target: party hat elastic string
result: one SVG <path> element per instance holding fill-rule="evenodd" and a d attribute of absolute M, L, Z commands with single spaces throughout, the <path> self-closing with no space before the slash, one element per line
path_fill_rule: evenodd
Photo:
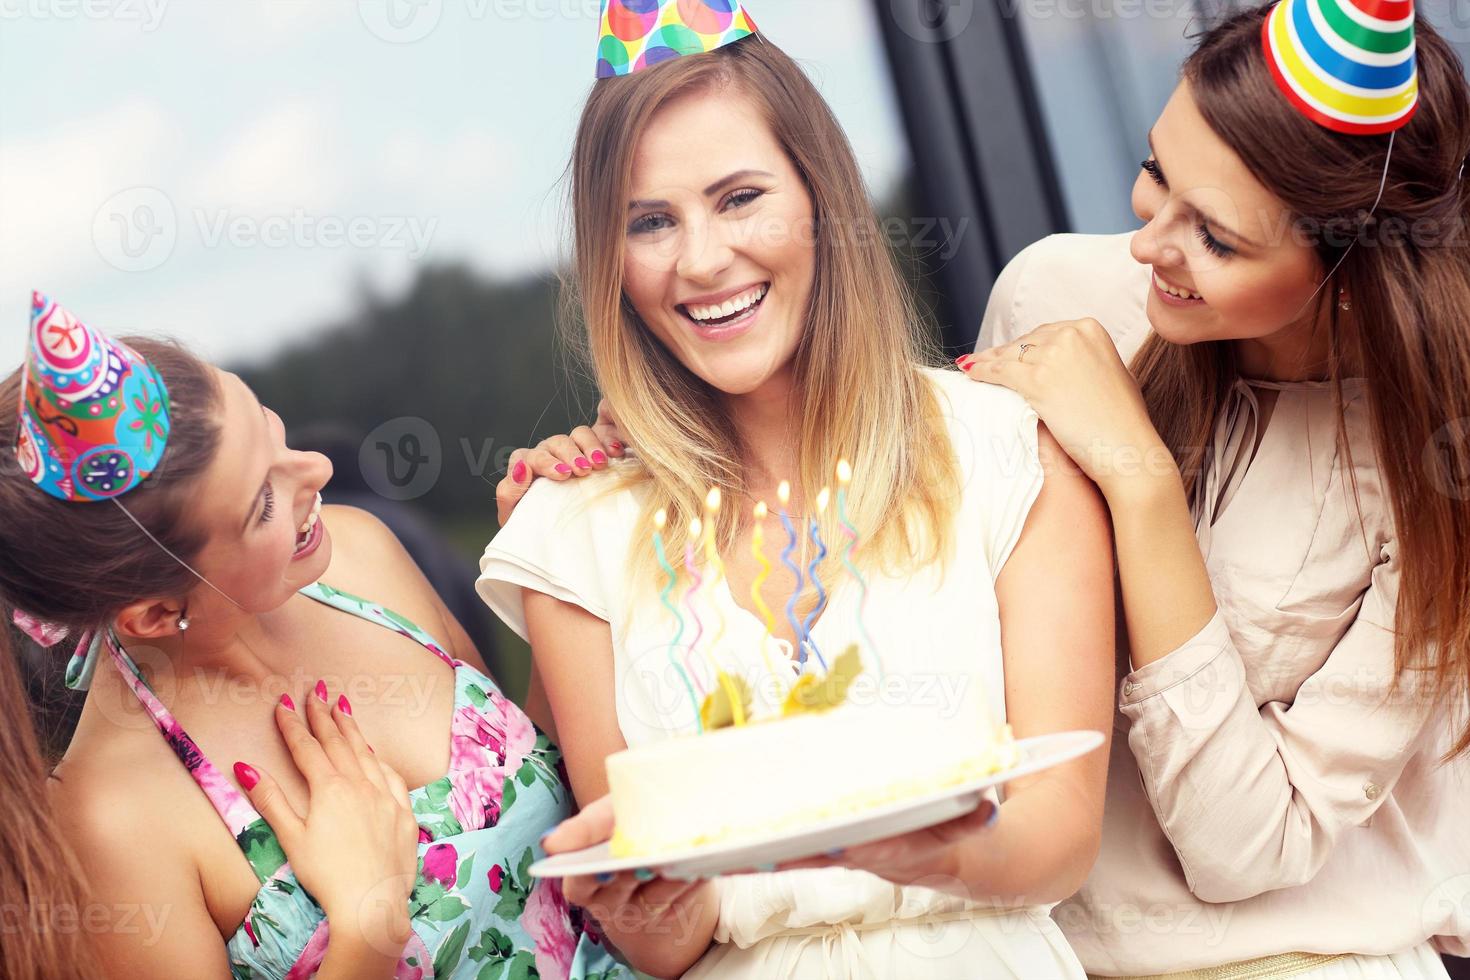
<path fill-rule="evenodd" d="M 244 609 L 241 605 L 163 543 L 136 518 L 127 507 L 114 497 L 112 501 L 144 535 L 173 560 L 196 577 L 200 582 L 206 585 L 216 593 L 237 608 Z"/>
<path fill-rule="evenodd" d="M 1389 167 L 1396 133 L 1391 132 L 1379 186 L 1374 202 L 1357 227 L 1360 232 L 1375 212 L 1385 191 Z M 1357 243 L 1358 234 L 1353 239 L 1325 277 L 1293 316 L 1289 322 L 1294 322 L 1311 303 L 1336 273 Z"/>

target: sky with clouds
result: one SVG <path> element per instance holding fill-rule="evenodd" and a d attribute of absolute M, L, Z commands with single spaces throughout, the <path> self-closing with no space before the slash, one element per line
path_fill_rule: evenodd
<path fill-rule="evenodd" d="M 551 267 L 560 255 L 564 219 L 559 184 L 581 102 L 592 82 L 599 0 L 0 0 L 0 305 L 11 328 L 0 330 L 0 364 L 20 362 L 29 289 L 38 287 L 105 330 L 174 334 L 216 360 L 258 357 L 351 310 L 362 287 L 392 294 L 404 287 L 421 263 L 463 261 L 489 275 L 508 276 Z M 805 64 L 847 128 L 874 192 L 884 193 L 907 166 L 908 155 L 870 0 L 770 1 L 752 10 L 764 33 Z"/>

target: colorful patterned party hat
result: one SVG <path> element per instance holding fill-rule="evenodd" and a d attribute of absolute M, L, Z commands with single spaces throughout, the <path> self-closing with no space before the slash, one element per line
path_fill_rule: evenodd
<path fill-rule="evenodd" d="M 1379 134 L 1394 131 L 1409 121 L 1418 103 L 1418 82 L 1415 52 L 1413 0 L 1280 0 L 1267 17 L 1262 32 L 1267 63 L 1280 90 L 1308 118 L 1333 131 L 1350 134 Z"/>
<path fill-rule="evenodd" d="M 688 55 L 709 52 L 756 33 L 757 28 L 740 0 L 602 0 L 601 34 L 598 51 L 597 77 L 602 78 L 631 74 L 665 61 Z"/>
<path fill-rule="evenodd" d="M 30 340 L 22 384 L 17 454 L 23 472 L 47 493 L 64 501 L 79 502 L 117 498 L 148 478 L 163 456 L 171 425 L 167 389 L 155 369 L 133 350 L 90 327 L 40 293 L 33 293 Z"/>

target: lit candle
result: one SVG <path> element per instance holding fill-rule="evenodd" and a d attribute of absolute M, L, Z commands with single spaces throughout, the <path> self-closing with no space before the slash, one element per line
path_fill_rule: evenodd
<path fill-rule="evenodd" d="M 721 502 L 721 494 L 718 487 L 712 487 L 708 493 L 705 502 L 705 520 L 703 526 L 703 546 L 706 568 L 709 574 L 708 582 L 715 619 L 714 633 L 710 646 L 712 658 L 718 663 L 726 629 L 726 619 L 721 607 L 720 596 L 716 593 L 725 577 L 723 564 L 718 552 L 715 536 Z"/>
<path fill-rule="evenodd" d="M 719 659 L 726 626 L 726 622 L 721 603 L 722 597 L 715 593 L 710 599 L 716 616 L 716 628 L 709 655 L 717 680 L 725 691 L 730 702 L 735 726 L 743 726 L 746 722 L 742 697 L 728 674 L 721 669 Z M 705 504 L 706 518 L 704 525 L 704 548 L 707 567 L 710 571 L 709 587 L 712 592 L 721 585 L 725 577 L 723 564 L 718 552 L 715 535 L 722 495 L 718 487 L 712 487 L 707 496 Z"/>
<path fill-rule="evenodd" d="M 820 535 L 819 518 L 824 513 L 830 499 L 830 490 L 825 487 L 819 492 L 816 503 L 816 513 L 810 518 L 809 531 L 811 539 L 816 549 L 816 553 L 808 567 L 808 575 L 817 592 L 817 602 L 803 623 L 803 631 L 806 641 L 816 655 L 820 666 L 825 670 L 827 665 L 811 633 L 811 628 L 824 609 L 826 602 L 826 593 L 818 575 L 819 564 L 827 556 L 827 549 Z"/>
<path fill-rule="evenodd" d="M 859 533 L 848 517 L 846 510 L 847 488 L 852 478 L 852 469 L 847 460 L 843 459 L 838 462 L 837 474 L 839 487 L 837 495 L 837 508 L 839 520 L 848 541 L 843 554 L 843 565 L 856 581 L 859 591 L 859 600 L 856 617 L 859 632 L 877 669 L 878 679 L 882 679 L 884 675 L 882 659 L 866 628 L 865 617 L 868 590 L 865 580 L 852 559 L 859 540 Z"/>
<path fill-rule="evenodd" d="M 667 512 L 660 508 L 656 513 L 654 519 L 656 529 L 653 535 L 653 543 L 661 569 L 667 574 L 668 580 L 660 594 L 660 600 L 676 621 L 677 627 L 668 647 L 667 658 L 682 680 L 694 709 L 694 715 L 697 731 L 703 732 L 699 699 L 695 692 L 688 673 L 676 658 L 675 651 L 685 629 L 683 617 L 669 597 L 676 583 L 677 575 L 667 559 L 662 534 L 667 521 Z"/>
<path fill-rule="evenodd" d="M 755 576 L 751 588 L 751 596 L 755 607 L 762 617 L 764 627 L 761 644 L 762 655 L 768 670 L 779 682 L 782 676 L 770 656 L 769 647 L 774 631 L 775 624 L 772 612 L 762 597 L 761 588 L 771 573 L 771 565 L 764 553 L 764 533 L 763 524 L 768 515 L 767 505 L 763 501 L 757 503 L 754 509 L 754 518 L 752 544 L 752 553 L 760 567 L 760 572 Z"/>
<path fill-rule="evenodd" d="M 801 569 L 791 558 L 798 544 L 797 534 L 788 514 L 788 508 L 790 496 L 790 483 L 783 480 L 778 487 L 778 499 L 780 503 L 780 518 L 788 537 L 787 545 L 781 554 L 782 563 L 795 575 L 794 589 L 785 609 L 785 613 L 797 642 L 798 662 L 804 664 L 806 659 L 806 645 L 802 625 L 796 614 L 796 605 L 802 590 L 803 578 Z"/>
<path fill-rule="evenodd" d="M 703 624 L 699 616 L 694 598 L 703 582 L 703 577 L 699 571 L 696 562 L 695 542 L 699 539 L 702 525 L 700 519 L 696 518 L 690 522 L 685 552 L 685 566 L 691 577 L 691 584 L 685 594 L 685 604 L 695 624 L 695 634 L 689 645 L 686 660 L 693 674 L 692 660 L 698 649 L 699 642 L 703 635 Z M 705 690 L 701 684 L 701 694 Z"/>

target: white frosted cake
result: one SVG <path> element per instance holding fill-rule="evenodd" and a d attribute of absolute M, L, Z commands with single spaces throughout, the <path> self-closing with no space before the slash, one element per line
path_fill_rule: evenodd
<path fill-rule="evenodd" d="M 994 723 L 980 696 L 967 698 L 947 713 L 932 705 L 850 704 L 803 710 L 638 746 L 610 756 L 605 762 L 616 823 L 610 851 L 616 857 L 647 856 L 797 829 L 981 778 L 1014 765 L 1016 755 L 1008 727 Z"/>

